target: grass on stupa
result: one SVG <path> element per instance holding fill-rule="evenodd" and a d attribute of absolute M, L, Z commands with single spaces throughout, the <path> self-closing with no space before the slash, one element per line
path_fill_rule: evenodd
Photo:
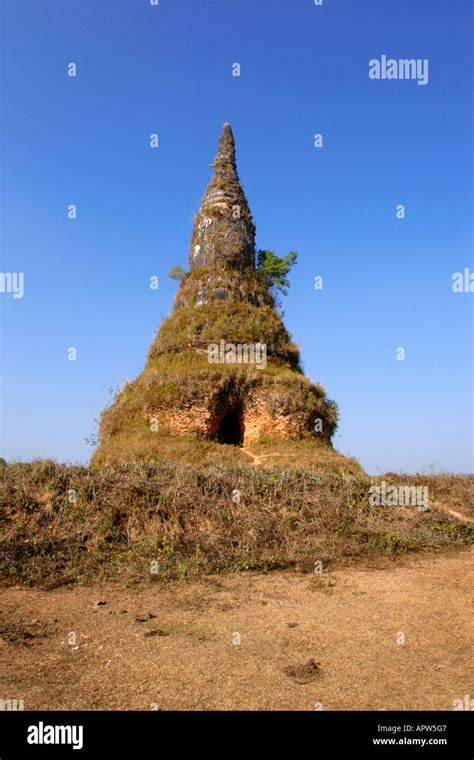
<path fill-rule="evenodd" d="M 298 347 L 292 342 L 279 313 L 274 304 L 273 298 L 263 284 L 261 277 L 254 272 L 246 273 L 223 271 L 217 275 L 206 270 L 188 273 L 177 294 L 177 302 L 184 305 L 177 308 L 163 321 L 151 346 L 148 355 L 150 359 L 167 352 L 189 348 L 205 348 L 212 343 L 217 343 L 221 340 L 233 344 L 264 343 L 268 346 L 268 352 L 293 369 L 299 369 L 299 356 Z M 208 292 L 209 302 L 198 306 L 194 306 L 199 290 L 208 279 L 212 280 L 209 290 L 213 287 L 228 288 L 234 293 L 234 299 L 226 301 L 213 301 Z M 250 292 L 260 305 L 250 303 L 247 299 Z M 235 300 L 235 292 L 240 293 L 241 300 Z"/>
<path fill-rule="evenodd" d="M 174 435 L 164 430 L 152 434 L 146 426 L 111 437 L 93 456 L 92 463 L 93 468 L 105 467 L 131 462 L 156 463 L 176 462 L 200 466 L 250 464 L 256 460 L 259 466 L 266 467 L 278 466 L 285 467 L 300 466 L 311 472 L 346 473 L 353 475 L 362 474 L 363 470 L 355 458 L 345 456 L 336 451 L 332 446 L 311 440 L 291 441 L 273 437 L 263 437 L 259 440 L 244 447 L 223 444 L 191 434 L 185 435 Z"/>

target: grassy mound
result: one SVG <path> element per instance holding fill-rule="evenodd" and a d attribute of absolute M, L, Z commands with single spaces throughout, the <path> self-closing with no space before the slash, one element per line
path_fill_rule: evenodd
<path fill-rule="evenodd" d="M 473 539 L 473 526 L 451 517 L 437 505 L 422 513 L 413 508 L 372 507 L 369 503 L 370 479 L 363 475 L 309 472 L 300 468 L 257 468 L 247 465 L 209 466 L 139 463 L 97 471 L 85 467 L 60 465 L 48 460 L 3 466 L 0 471 L 1 535 L 0 545 L 2 574 L 10 582 L 53 584 L 120 578 L 154 581 L 177 577 L 185 578 L 216 571 L 287 568 L 311 571 L 319 560 L 325 568 L 338 562 L 393 557 L 409 552 L 467 545 Z M 453 478 L 449 487 L 472 501 L 474 478 Z M 444 480 L 439 493 L 446 493 L 447 484 Z"/>
<path fill-rule="evenodd" d="M 190 434 L 186 436 L 178 436 L 161 430 L 159 436 L 151 433 L 149 427 L 144 425 L 113 436 L 107 440 L 106 446 L 95 453 L 91 464 L 92 468 L 115 466 L 133 462 L 148 464 L 172 462 L 205 466 L 209 466 L 218 462 L 223 465 L 236 464 L 247 465 L 253 463 L 261 467 L 286 466 L 292 467 L 297 466 L 303 467 L 309 471 L 320 472 L 346 473 L 354 475 L 363 475 L 363 470 L 355 458 L 343 456 L 330 446 L 313 441 L 282 441 L 281 439 L 265 438 L 244 448 L 222 444 Z"/>

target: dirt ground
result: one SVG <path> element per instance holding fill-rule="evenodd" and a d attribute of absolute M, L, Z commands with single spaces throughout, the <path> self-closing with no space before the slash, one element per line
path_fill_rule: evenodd
<path fill-rule="evenodd" d="M 461 550 L 442 555 L 426 555 L 381 569 L 343 569 L 326 578 L 282 572 L 214 576 L 199 582 L 156 583 L 132 587 L 78 588 L 46 591 L 16 587 L 0 591 L 0 699 L 23 699 L 25 709 L 249 710 L 452 709 L 454 700 L 474 693 L 472 655 L 473 551 Z"/>

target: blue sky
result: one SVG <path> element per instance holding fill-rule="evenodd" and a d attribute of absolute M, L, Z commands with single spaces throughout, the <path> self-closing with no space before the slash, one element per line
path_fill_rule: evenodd
<path fill-rule="evenodd" d="M 95 419 L 109 399 L 109 389 L 140 373 L 155 329 L 170 310 L 176 285 L 165 276 L 172 264 L 186 265 L 193 217 L 210 177 L 222 122 L 230 121 L 236 138 L 239 173 L 257 226 L 257 245 L 284 254 L 295 249 L 300 256 L 284 306 L 286 326 L 301 346 L 305 372 L 322 383 L 341 408 L 341 423 L 333 443 L 343 452 L 357 456 L 368 472 L 438 470 L 473 472 L 472 293 L 452 293 L 452 273 L 472 268 L 472 4 L 458 0 L 347 2 L 325 0 L 321 8 L 311 2 L 176 2 L 140 0 L 117 2 L 24 2 L 1 1 L 2 156 L 1 221 L 2 271 L 25 273 L 25 294 L 21 300 L 0 292 L 2 316 L 2 453 L 8 460 L 50 457 L 63 461 L 87 461 L 92 451 L 84 439 L 95 431 Z M 368 79 L 368 62 L 381 56 L 429 59 L 429 82 Z M 77 220 L 67 220 L 67 205 L 77 204 Z M 159 133 L 159 149 L 149 148 L 149 134 Z M 323 133 L 323 149 L 314 148 L 313 134 Z M 406 219 L 396 219 L 396 204 L 405 204 Z M 148 288 L 151 275 L 159 276 L 159 291 Z M 66 76 L 69 62 L 77 63 L 77 77 Z M 405 348 L 405 362 L 396 361 L 396 347 Z M 323 290 L 313 289 L 316 275 L 323 276 Z M 241 65 L 241 77 L 232 77 L 232 63 Z M 70 346 L 77 349 L 77 361 L 67 361 Z"/>

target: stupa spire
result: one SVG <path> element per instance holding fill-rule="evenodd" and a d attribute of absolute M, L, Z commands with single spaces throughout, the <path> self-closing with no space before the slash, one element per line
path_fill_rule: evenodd
<path fill-rule="evenodd" d="M 224 123 L 222 131 L 219 139 L 217 155 L 214 164 L 215 174 L 222 178 L 226 178 L 238 181 L 235 154 L 235 143 L 232 130 L 229 123 Z"/>
<path fill-rule="evenodd" d="M 234 137 L 229 123 L 225 123 L 220 136 L 217 154 L 213 164 L 214 174 L 206 190 L 194 221 L 189 260 L 191 268 L 200 268 L 221 271 L 225 269 L 247 270 L 255 268 L 255 228 L 248 204 L 237 174 Z"/>

